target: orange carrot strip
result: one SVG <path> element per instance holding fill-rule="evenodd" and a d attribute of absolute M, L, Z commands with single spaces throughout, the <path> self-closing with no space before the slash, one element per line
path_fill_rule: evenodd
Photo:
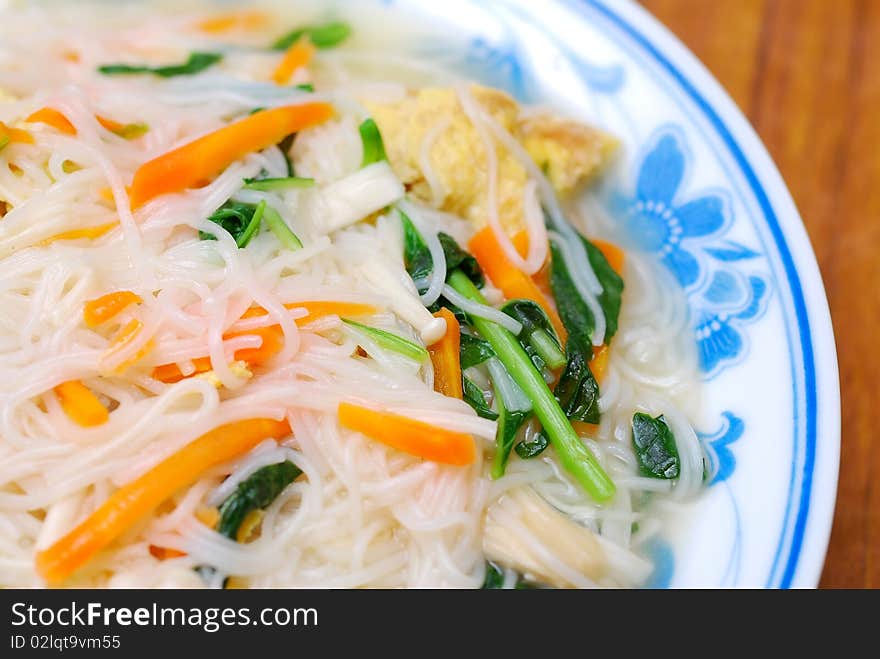
<path fill-rule="evenodd" d="M 625 252 L 619 247 L 609 242 L 597 240 L 590 241 L 602 252 L 611 267 L 619 275 L 623 275 L 623 270 L 625 258 Z"/>
<path fill-rule="evenodd" d="M 131 206 L 135 208 L 162 194 L 177 192 L 204 184 L 233 162 L 252 152 L 261 150 L 279 142 L 285 137 L 302 129 L 323 122 L 333 115 L 333 107 L 326 103 L 308 103 L 300 105 L 280 107 L 257 112 L 147 162 L 136 171 L 131 188 Z"/>
<path fill-rule="evenodd" d="M 143 323 L 136 319 L 132 319 L 127 325 L 120 329 L 112 341 L 110 346 L 102 355 L 102 361 L 111 357 L 132 343 L 143 329 Z M 148 340 L 135 354 L 118 365 L 113 369 L 115 373 L 120 373 L 151 351 L 153 347 L 153 342 Z"/>
<path fill-rule="evenodd" d="M 114 120 L 98 115 L 94 116 L 99 124 L 109 131 L 125 139 L 136 139 L 146 133 L 149 129 L 147 125 L 142 123 L 137 123 L 123 124 Z"/>
<path fill-rule="evenodd" d="M 194 516 L 206 526 L 210 528 L 215 528 L 219 522 L 220 518 L 219 508 L 212 506 L 201 506 L 196 509 Z"/>
<path fill-rule="evenodd" d="M 609 348 L 606 344 L 598 347 L 593 347 L 593 358 L 589 364 L 589 366 L 595 378 L 600 385 L 607 370 L 609 354 Z"/>
<path fill-rule="evenodd" d="M 165 364 L 154 367 L 151 375 L 155 379 L 165 383 L 175 383 L 187 377 L 190 377 L 211 370 L 211 360 L 207 357 L 199 357 L 191 360 L 195 370 L 188 376 L 184 375 L 176 363 Z"/>
<path fill-rule="evenodd" d="M 238 28 L 252 29 L 260 27 L 264 25 L 268 22 L 268 18 L 264 13 L 257 11 L 244 11 L 240 12 L 233 12 L 222 14 L 201 21 L 196 25 L 202 31 L 216 34 L 226 32 Z"/>
<path fill-rule="evenodd" d="M 428 347 L 434 369 L 434 389 L 446 396 L 462 399 L 463 395 L 462 375 L 460 364 L 460 325 L 454 314 L 444 307 L 434 314 L 435 317 L 442 318 L 446 321 L 447 327 L 445 335 L 438 341 Z"/>
<path fill-rule="evenodd" d="M 76 135 L 77 131 L 73 124 L 59 111 L 49 107 L 45 107 L 36 111 L 26 118 L 25 122 L 34 123 L 43 123 L 53 127 L 63 133 L 70 135 Z"/>
<path fill-rule="evenodd" d="M 511 263 L 498 243 L 491 228 L 487 226 L 472 237 L 468 245 L 471 252 L 494 285 L 500 289 L 507 299 L 525 298 L 538 303 L 547 314 L 560 339 L 564 345 L 567 334 L 560 318 L 552 304 L 531 278 Z"/>
<path fill-rule="evenodd" d="M 242 455 L 268 437 L 279 439 L 290 434 L 291 430 L 288 422 L 259 418 L 235 422 L 220 426 L 196 439 L 133 481 L 120 488 L 93 513 L 69 533 L 36 556 L 37 572 L 51 585 L 58 585 L 100 551 L 110 544 L 177 491 L 192 485 L 209 469 Z"/>
<path fill-rule="evenodd" d="M 24 143 L 33 144 L 34 140 L 31 134 L 25 130 L 11 127 L 0 121 L 0 143 Z"/>
<path fill-rule="evenodd" d="M 162 547 L 150 544 L 149 547 L 149 553 L 159 560 L 167 560 L 173 558 L 185 556 L 186 552 L 171 548 Z"/>
<path fill-rule="evenodd" d="M 292 309 L 305 308 L 309 315 L 295 320 L 296 325 L 303 325 L 329 315 L 336 315 L 347 317 L 356 317 L 375 314 L 378 310 L 374 306 L 360 303 L 329 301 L 306 301 L 285 304 L 285 308 Z M 272 325 L 267 327 L 228 334 L 224 334 L 224 339 L 246 335 L 260 335 L 264 341 L 259 348 L 242 349 L 235 352 L 234 359 L 248 362 L 252 366 L 261 364 L 279 352 L 283 345 L 283 333 L 279 325 Z M 186 378 L 177 365 L 172 363 L 158 366 L 153 369 L 152 378 L 167 383 L 174 383 Z M 210 358 L 200 357 L 192 360 L 195 370 L 191 375 L 195 375 L 211 369 Z M 267 311 L 260 307 L 251 307 L 242 315 L 242 319 L 267 315 Z"/>
<path fill-rule="evenodd" d="M 595 432 L 597 434 L 599 425 L 575 420 L 570 422 L 573 428 L 578 435 L 581 436 L 595 437 Z"/>
<path fill-rule="evenodd" d="M 108 420 L 109 416 L 108 410 L 102 404 L 95 394 L 78 380 L 73 380 L 57 385 L 54 390 L 63 410 L 71 420 L 83 427 L 91 427 L 103 424 Z"/>
<path fill-rule="evenodd" d="M 143 303 L 141 297 L 131 291 L 123 290 L 110 293 L 86 302 L 83 311 L 83 316 L 85 323 L 88 327 L 93 328 L 114 317 L 130 305 Z"/>
<path fill-rule="evenodd" d="M 539 270 L 531 276 L 532 279 L 546 298 L 553 299 L 550 277 L 550 270 L 551 260 L 549 250 L 547 256 Z M 521 257 L 525 258 L 528 251 L 528 235 L 526 231 L 520 231 L 513 237 L 512 241 L 515 248 Z"/>
<path fill-rule="evenodd" d="M 454 465 L 470 465 L 476 458 L 476 448 L 474 440 L 470 435 L 451 431 L 409 418 L 386 412 L 377 411 L 342 401 L 338 408 L 339 421 L 343 426 L 359 432 L 387 445 L 412 455 L 436 462 Z"/>
<path fill-rule="evenodd" d="M 307 66 L 314 55 L 316 49 L 306 35 L 298 40 L 288 48 L 274 72 L 272 77 L 273 81 L 280 85 L 286 84 L 294 73 L 300 68 Z"/>
<path fill-rule="evenodd" d="M 258 365 L 266 362 L 283 348 L 284 342 L 284 336 L 280 326 L 276 325 L 270 326 L 227 335 L 223 338 L 233 338 L 237 336 L 256 335 L 261 337 L 262 342 L 259 348 L 245 348 L 238 350 L 234 353 L 234 358 L 240 361 L 244 361 L 252 365 Z"/>
<path fill-rule="evenodd" d="M 39 242 L 38 246 L 46 246 L 56 241 L 82 239 L 82 238 L 95 239 L 104 235 L 119 225 L 118 221 L 100 225 L 91 227 L 69 230 L 49 237 Z"/>

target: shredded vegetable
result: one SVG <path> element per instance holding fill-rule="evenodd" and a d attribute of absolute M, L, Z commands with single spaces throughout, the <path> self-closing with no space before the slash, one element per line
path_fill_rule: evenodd
<path fill-rule="evenodd" d="M 268 437 L 278 439 L 290 434 L 288 422 L 269 419 L 250 419 L 223 425 L 201 436 L 133 481 L 120 488 L 93 513 L 70 532 L 47 549 L 37 553 L 36 563 L 38 572 L 51 585 L 58 585 L 146 515 L 150 513 L 179 489 L 192 485 L 205 471 L 241 455 Z"/>

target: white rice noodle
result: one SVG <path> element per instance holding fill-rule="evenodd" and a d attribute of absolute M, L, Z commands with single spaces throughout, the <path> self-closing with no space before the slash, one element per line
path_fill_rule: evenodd
<path fill-rule="evenodd" d="M 431 151 L 436 141 L 451 125 L 451 118 L 445 116 L 439 120 L 425 133 L 419 151 L 418 166 L 431 192 L 431 204 L 439 208 L 448 194 L 436 173 L 431 162 Z"/>
<path fill-rule="evenodd" d="M 498 172 L 496 146 L 489 129 L 498 136 L 498 129 L 502 132 L 505 139 L 498 139 L 509 150 L 513 144 L 517 149 L 516 155 L 524 154 L 531 166 L 527 171 L 530 175 L 537 168 L 523 148 L 489 115 L 475 99 L 466 85 L 460 84 L 456 88 L 460 104 L 480 137 L 487 154 L 488 181 L 487 221 L 508 260 L 518 268 L 531 275 L 537 272 L 546 260 L 547 246 L 543 218 L 536 222 L 536 216 L 526 200 L 524 217 L 528 236 L 528 252 L 525 259 L 521 257 L 500 223 L 498 212 Z M 538 169 L 538 175 L 543 176 Z"/>
<path fill-rule="evenodd" d="M 522 326 L 520 322 L 501 311 L 480 303 L 472 301 L 459 293 L 448 285 L 444 285 L 443 290 L 443 296 L 456 306 L 466 313 L 470 315 L 488 320 L 500 325 L 515 335 L 519 335 L 522 330 Z"/>

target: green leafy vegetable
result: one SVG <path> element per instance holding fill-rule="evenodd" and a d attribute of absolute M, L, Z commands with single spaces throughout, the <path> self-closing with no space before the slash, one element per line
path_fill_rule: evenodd
<path fill-rule="evenodd" d="M 306 188 L 313 187 L 315 183 L 314 179 L 310 178 L 294 177 L 249 178 L 244 179 L 244 187 L 248 189 L 260 191 L 274 191 L 295 188 Z"/>
<path fill-rule="evenodd" d="M 333 47 L 345 40 L 351 33 L 351 27 L 345 22 L 331 22 L 321 25 L 301 27 L 293 30 L 276 40 L 271 47 L 275 50 L 286 50 L 303 36 L 308 36 L 314 46 L 323 49 Z"/>
<path fill-rule="evenodd" d="M 514 335 L 496 323 L 480 317 L 472 317 L 472 323 L 481 336 L 490 343 L 498 358 L 512 378 L 532 403 L 535 415 L 541 423 L 548 438 L 554 447 L 562 465 L 591 496 L 598 501 L 605 501 L 611 498 L 616 490 L 614 484 L 575 432 L 559 404 L 527 354 Z M 471 279 L 460 270 L 453 270 L 447 279 L 450 286 L 468 299 L 484 304 L 486 300 Z"/>
<path fill-rule="evenodd" d="M 138 139 L 149 131 L 149 125 L 145 123 L 140 122 L 138 123 L 132 123 L 123 125 L 118 128 L 113 129 L 110 131 L 126 140 Z"/>
<path fill-rule="evenodd" d="M 584 337 L 591 337 L 595 328 L 595 321 L 591 311 L 581 296 L 572 278 L 559 246 L 551 239 L 551 286 L 558 308 L 559 314 L 568 333 Z M 617 331 L 622 292 L 624 287 L 623 279 L 614 271 L 601 251 L 589 241 L 581 237 L 589 261 L 603 289 L 602 293 L 597 297 L 604 314 L 606 323 L 604 342 L 607 346 Z"/>
<path fill-rule="evenodd" d="M 429 353 L 424 347 L 387 331 L 372 327 L 347 319 L 342 319 L 344 323 L 362 332 L 380 346 L 409 358 L 418 362 L 422 362 L 429 358 Z"/>
<path fill-rule="evenodd" d="M 206 219 L 217 224 L 231 235 L 239 248 L 246 247 L 258 228 L 262 217 L 268 209 L 264 201 L 257 205 L 247 204 L 230 200 L 225 203 Z M 216 236 L 200 230 L 199 235 L 202 240 L 216 240 Z"/>
<path fill-rule="evenodd" d="M 387 160 L 387 156 L 385 150 L 381 134 L 375 122 L 372 118 L 368 118 L 361 123 L 359 127 L 359 131 L 363 147 L 363 156 L 361 164 L 362 168 L 374 163 Z"/>
<path fill-rule="evenodd" d="M 549 445 L 549 441 L 543 433 L 538 433 L 532 441 L 521 441 L 515 446 L 515 450 L 518 456 L 522 459 L 531 459 L 541 454 Z"/>
<path fill-rule="evenodd" d="M 8 134 L 4 134 L 0 135 L 0 150 L 1 150 L 6 147 L 9 143 L 11 138 Z"/>
<path fill-rule="evenodd" d="M 278 212 L 270 206 L 266 206 L 264 216 L 267 225 L 282 245 L 292 251 L 297 251 L 303 247 L 302 243 L 295 233 L 291 230 Z"/>
<path fill-rule="evenodd" d="M 524 299 L 518 299 L 507 302 L 500 310 L 521 323 L 522 329 L 518 337 L 522 346 L 531 357 L 537 368 L 542 369 L 545 365 L 552 369 L 561 368 L 566 362 L 566 357 L 561 347 L 560 342 L 550 320 L 543 309 L 535 301 Z"/>
<path fill-rule="evenodd" d="M 496 402 L 499 412 L 499 417 L 496 430 L 496 450 L 491 469 L 491 477 L 497 480 L 503 476 L 517 433 L 529 415 L 531 411 L 510 410 L 505 407 L 503 397 L 499 394 L 496 384 Z"/>
<path fill-rule="evenodd" d="M 192 52 L 186 62 L 181 64 L 156 67 L 145 65 L 111 64 L 98 67 L 99 72 L 106 75 L 125 75 L 149 73 L 163 77 L 171 77 L 196 74 L 208 68 L 222 59 L 223 55 L 218 53 L 198 52 Z"/>
<path fill-rule="evenodd" d="M 302 83 L 294 86 L 298 90 L 309 92 L 311 93 L 315 91 L 314 85 L 311 83 Z"/>
<path fill-rule="evenodd" d="M 634 414 L 632 422 L 633 443 L 639 462 L 639 471 L 643 476 L 661 479 L 674 479 L 678 477 L 680 472 L 680 460 L 674 436 L 662 415 L 654 418 L 647 414 L 639 412 Z"/>
<path fill-rule="evenodd" d="M 478 287 L 482 287 L 485 282 L 483 273 L 475 257 L 459 247 L 459 246 L 453 237 L 443 232 L 438 232 L 438 238 L 443 249 L 446 261 L 447 273 L 447 283 L 452 272 L 457 269 L 462 272 Z"/>
<path fill-rule="evenodd" d="M 599 391 L 599 386 L 589 366 L 588 359 L 592 357 L 592 346 L 586 343 L 584 336 L 570 335 L 567 344 L 568 360 L 555 389 L 554 393 L 562 409 L 569 419 L 593 423 L 600 423 L 600 413 L 598 405 Z"/>
<path fill-rule="evenodd" d="M 295 177 L 294 168 L 292 160 L 290 156 L 290 152 L 296 133 L 284 137 L 277 145 L 285 159 L 288 177 Z"/>
<path fill-rule="evenodd" d="M 487 561 L 484 582 L 481 588 L 484 589 L 503 589 L 504 577 L 503 571 L 494 563 Z"/>
<path fill-rule="evenodd" d="M 483 584 L 480 589 L 503 589 L 504 585 L 504 574 L 501 567 L 491 561 L 486 561 L 486 572 Z M 529 590 L 539 588 L 545 588 L 547 587 L 524 580 L 519 573 L 515 573 L 516 577 L 513 588 L 519 590 Z"/>
<path fill-rule="evenodd" d="M 219 508 L 220 517 L 217 529 L 220 533 L 234 540 L 241 524 L 251 511 L 264 508 L 271 504 L 284 489 L 303 472 L 292 461 L 285 461 L 280 463 L 266 466 L 259 469 L 245 480 L 241 482 Z"/>
<path fill-rule="evenodd" d="M 424 240 L 406 213 L 398 209 L 403 229 L 404 239 L 404 262 L 408 273 L 414 281 L 427 279 L 431 274 L 433 267 L 433 260 L 429 250 Z"/>
<path fill-rule="evenodd" d="M 463 390 L 463 400 L 471 406 L 480 417 L 491 420 L 498 419 L 498 414 L 489 407 L 486 401 L 484 393 L 474 382 L 465 376 L 462 376 Z"/>
<path fill-rule="evenodd" d="M 408 273 L 415 283 L 426 280 L 431 274 L 433 270 L 433 259 L 423 238 L 410 219 L 403 211 L 398 209 L 400 214 L 404 233 L 404 262 Z M 459 247 L 455 239 L 443 232 L 438 232 L 438 238 L 444 253 L 447 270 L 447 282 L 450 273 L 458 267 L 473 281 L 479 286 L 483 286 L 485 280 L 481 269 L 475 258 L 467 252 Z M 419 291 L 421 295 L 425 289 Z"/>
<path fill-rule="evenodd" d="M 495 356 L 495 353 L 489 343 L 475 336 L 468 334 L 462 332 L 460 336 L 460 366 L 462 370 L 478 365 Z"/>

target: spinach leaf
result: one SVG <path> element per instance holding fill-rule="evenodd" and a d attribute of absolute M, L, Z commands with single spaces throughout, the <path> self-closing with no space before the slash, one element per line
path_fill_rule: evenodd
<path fill-rule="evenodd" d="M 144 65 L 112 64 L 98 66 L 98 72 L 107 75 L 124 75 L 148 73 L 164 77 L 171 77 L 196 74 L 208 68 L 222 59 L 223 55 L 218 53 L 200 52 L 192 52 L 185 63 L 155 67 Z"/>
<path fill-rule="evenodd" d="M 503 588 L 504 578 L 503 571 L 494 563 L 490 561 L 486 561 L 486 571 L 482 589 L 499 589 Z"/>
<path fill-rule="evenodd" d="M 308 36 L 313 45 L 321 49 L 333 47 L 345 40 L 351 33 L 351 27 L 346 23 L 337 21 L 321 25 L 307 26 L 292 30 L 275 41 L 271 48 L 275 50 L 286 50 L 303 36 Z"/>
<path fill-rule="evenodd" d="M 515 299 L 505 304 L 500 310 L 506 314 L 519 321 L 523 327 L 517 338 L 540 372 L 545 365 L 552 369 L 558 368 L 566 363 L 566 357 L 562 350 L 559 339 L 548 317 L 542 308 L 532 300 L 522 299 Z"/>
<path fill-rule="evenodd" d="M 515 446 L 515 450 L 518 456 L 522 459 L 531 459 L 541 454 L 547 448 L 549 441 L 543 433 L 538 433 L 532 441 L 528 442 L 524 440 L 520 442 Z"/>
<path fill-rule="evenodd" d="M 640 474 L 644 476 L 661 479 L 674 479 L 678 477 L 680 472 L 680 460 L 674 436 L 662 415 L 655 418 L 640 412 L 634 414 L 632 424 L 633 444 L 638 457 Z"/>
<path fill-rule="evenodd" d="M 465 376 L 462 376 L 463 388 L 463 398 L 476 412 L 480 417 L 491 420 L 498 419 L 498 414 L 491 409 L 486 402 L 485 397 L 483 392 L 475 383 Z"/>
<path fill-rule="evenodd" d="M 241 524 L 250 511 L 264 508 L 273 502 L 284 489 L 303 472 L 292 461 L 285 461 L 280 463 L 266 466 L 259 469 L 237 486 L 235 490 L 223 503 L 219 508 L 220 518 L 217 528 L 218 532 L 234 540 Z"/>
<path fill-rule="evenodd" d="M 492 561 L 486 561 L 486 572 L 483 584 L 480 589 L 503 589 L 504 581 L 504 574 L 502 568 Z M 549 588 L 546 586 L 527 581 L 523 579 L 522 575 L 516 572 L 516 579 L 513 588 L 517 590 L 524 590 Z"/>
<path fill-rule="evenodd" d="M 566 329 L 570 335 L 580 335 L 590 339 L 595 328 L 595 322 L 592 312 L 580 295 L 558 245 L 551 240 L 551 285 L 560 316 Z M 603 289 L 598 299 L 606 320 L 605 345 L 609 344 L 617 330 L 622 293 L 624 286 L 622 278 L 614 271 L 601 251 L 593 243 L 580 236 L 589 261 Z"/>
<path fill-rule="evenodd" d="M 383 161 L 387 161 L 387 157 L 384 146 L 381 134 L 375 122 L 372 118 L 368 118 L 361 123 L 359 127 L 359 133 L 361 138 L 363 149 L 363 156 L 361 164 L 362 168 L 375 163 Z"/>
<path fill-rule="evenodd" d="M 502 396 L 498 393 L 497 384 L 495 397 L 499 415 L 496 432 L 496 449 L 490 474 L 493 479 L 500 479 L 504 474 L 511 450 L 519 430 L 531 412 L 530 410 L 510 410 L 505 407 Z"/>
<path fill-rule="evenodd" d="M 277 145 L 285 159 L 287 167 L 287 173 L 288 177 L 295 177 L 293 162 L 290 156 L 290 151 L 296 134 L 294 133 L 287 136 L 278 143 Z"/>
<path fill-rule="evenodd" d="M 206 219 L 219 225 L 233 237 L 240 248 L 245 247 L 253 236 L 257 229 L 266 205 L 264 201 L 257 205 L 247 204 L 230 200 L 225 203 Z M 200 230 L 199 237 L 203 240 L 216 240 L 215 236 Z"/>
<path fill-rule="evenodd" d="M 443 232 L 439 232 L 438 237 L 444 252 L 446 262 L 447 276 L 457 269 L 461 270 L 471 281 L 479 287 L 483 287 L 485 280 L 482 271 L 476 259 L 471 254 L 460 248 L 453 237 Z"/>
<path fill-rule="evenodd" d="M 470 334 L 461 333 L 460 338 L 460 366 L 462 370 L 481 364 L 496 355 L 490 344 L 486 341 Z"/>
<path fill-rule="evenodd" d="M 554 394 L 567 418 L 571 420 L 583 421 L 589 423 L 600 423 L 600 414 L 598 406 L 599 386 L 589 367 L 588 356 L 592 358 L 592 346 L 587 343 L 584 336 L 571 334 L 567 343 L 568 360 L 555 389 Z"/>
<path fill-rule="evenodd" d="M 433 271 L 433 260 L 426 243 L 410 219 L 402 210 L 398 209 L 400 214 L 404 232 L 404 262 L 408 273 L 414 281 L 426 280 Z M 447 273 L 451 273 L 457 268 L 461 269 L 470 279 L 480 287 L 485 283 L 482 271 L 475 258 L 467 252 L 461 249 L 453 237 L 439 231 L 438 236 L 446 261 Z M 419 290 L 421 295 L 425 290 Z"/>
<path fill-rule="evenodd" d="M 429 250 L 421 235 L 415 227 L 411 220 L 403 211 L 398 209 L 403 227 L 404 239 L 404 261 L 407 272 L 414 281 L 423 280 L 430 276 L 433 268 L 433 260 Z"/>

